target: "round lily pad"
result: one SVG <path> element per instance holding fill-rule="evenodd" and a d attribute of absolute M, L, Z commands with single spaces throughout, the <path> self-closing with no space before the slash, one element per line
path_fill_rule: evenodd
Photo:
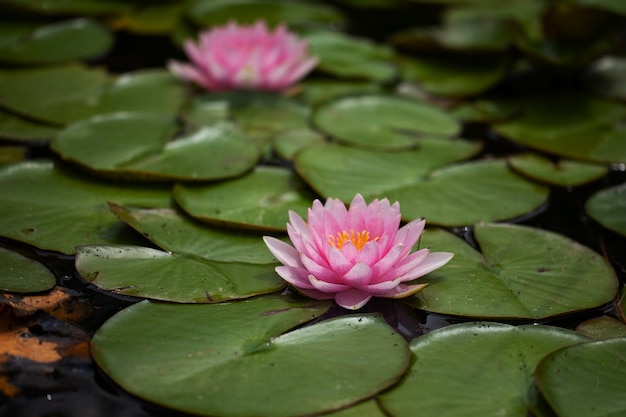
<path fill-rule="evenodd" d="M 471 415 L 480 416 L 494 416 L 499 414 L 518 417 L 524 417 L 538 406 L 532 394 L 532 373 L 536 364 L 547 354 L 557 349 L 587 340 L 584 336 L 571 331 L 555 327 L 530 325 L 514 326 L 497 323 L 482 323 L 478 322 L 448 326 L 411 340 L 410 347 L 415 359 L 407 375 L 399 385 L 380 396 L 381 405 L 390 414 L 397 417 L 414 416 L 417 408 L 422 415 L 446 417 Z"/>
<path fill-rule="evenodd" d="M 626 184 L 623 184 L 602 190 L 591 196 L 587 202 L 585 207 L 588 214 L 599 223 L 606 228 L 622 235 L 626 235 Z"/>
<path fill-rule="evenodd" d="M 418 57 L 406 58 L 401 59 L 402 79 L 409 82 L 417 82 L 428 93 L 441 96 L 452 97 L 460 97 L 479 94 L 492 87 L 504 78 L 509 68 L 509 59 L 502 55 L 479 55 L 469 59 L 465 56 L 449 55 L 423 55 Z"/>
<path fill-rule="evenodd" d="M 285 231 L 288 220 L 288 211 L 292 210 L 304 217 L 315 196 L 292 171 L 281 168 L 259 166 L 251 173 L 238 178 L 209 185 L 196 185 L 178 184 L 174 187 L 173 195 L 178 204 L 190 215 L 200 220 L 222 225 L 261 230 L 276 231 Z"/>
<path fill-rule="evenodd" d="M 556 233 L 530 227 L 506 224 L 477 224 L 474 230 L 475 239 L 482 252 L 478 252 L 460 239 L 449 233 L 440 230 L 427 232 L 423 235 L 420 245 L 435 251 L 448 251 L 456 254 L 448 264 L 420 279 L 421 283 L 430 283 L 423 291 L 405 300 L 415 307 L 437 313 L 474 317 L 539 319 L 597 307 L 612 301 L 618 291 L 618 282 L 614 270 L 601 256 L 590 249 Z"/>
<path fill-rule="evenodd" d="M 0 70 L 0 90 L 4 92 L 0 98 L 0 106 L 18 114 L 43 122 L 62 125 L 98 114 L 123 111 L 152 112 L 171 116 L 175 115 L 184 98 L 184 86 L 164 70 L 149 70 L 126 74 L 112 79 L 100 68 L 89 68 L 76 64 L 38 68 L 6 69 Z"/>
<path fill-rule="evenodd" d="M 249 139 L 231 125 L 225 123 L 207 126 L 186 133 L 175 135 L 180 128 L 174 120 L 153 114 L 123 112 L 97 116 L 68 125 L 51 143 L 51 148 L 64 159 L 85 166 L 91 170 L 102 174 L 151 180 L 215 180 L 234 177 L 243 174 L 252 168 L 260 157 L 260 152 Z"/>
<path fill-rule="evenodd" d="M 313 113 L 314 122 L 319 128 L 339 141 L 363 147 L 382 150 L 392 150 L 416 147 L 419 138 L 436 136 L 447 137 L 454 136 L 460 132 L 460 124 L 456 119 L 435 107 L 419 102 L 397 96 L 379 95 L 366 95 L 341 98 L 322 105 Z"/>
<path fill-rule="evenodd" d="M 56 284 L 56 279 L 52 272 L 39 262 L 26 257 L 16 252 L 0 247 L 0 290 L 14 292 L 27 293 L 45 291 L 53 288 Z"/>
<path fill-rule="evenodd" d="M 271 27 L 280 24 L 285 24 L 294 29 L 323 28 L 332 25 L 341 25 L 345 17 L 336 9 L 329 5 L 298 0 L 281 0 L 277 1 L 263 0 L 214 0 L 210 2 L 197 0 L 190 5 L 188 13 L 193 22 L 200 27 L 207 27 L 226 24 L 236 16 L 237 22 L 250 24 L 260 20 L 265 20 Z"/>
<path fill-rule="evenodd" d="M 59 128 L 48 125 L 35 122 L 0 110 L 0 138 L 9 139 L 22 142 L 39 142 L 48 141 L 54 137 L 58 132 Z"/>
<path fill-rule="evenodd" d="M 556 351 L 550 354 L 539 363 L 535 372 L 537 386 L 556 414 L 560 416 L 577 417 L 599 417 L 624 415 L 626 411 L 626 398 L 622 389 L 626 384 L 626 337 L 612 339 L 583 343 L 567 347 Z"/>
<path fill-rule="evenodd" d="M 112 212 L 120 219 L 159 247 L 169 252 L 185 252 L 199 258 L 225 262 L 239 262 L 259 264 L 275 263 L 275 259 L 264 243 L 259 234 L 238 230 L 220 228 L 209 225 L 205 222 L 196 221 L 177 210 L 169 208 L 147 208 L 129 207 L 113 203 L 109 203 Z"/>
<path fill-rule="evenodd" d="M 177 305 L 149 302 L 138 303 L 117 314 L 98 330 L 92 341 L 92 353 L 98 365 L 117 383 L 132 394 L 175 410 L 206 416 L 260 416 L 283 417 L 316 414 L 341 408 L 371 397 L 397 382 L 409 365 L 410 353 L 403 338 L 395 332 L 378 315 L 351 315 L 328 320 L 295 330 L 289 330 L 324 313 L 330 303 L 296 301 L 285 297 L 266 297 L 247 301 L 206 305 Z"/>
<path fill-rule="evenodd" d="M 42 249 L 57 251 L 73 255 L 75 246 L 90 244 L 135 244 L 139 240 L 109 210 L 106 203 L 110 201 L 146 207 L 169 207 L 171 203 L 170 193 L 171 187 L 141 187 L 136 185 L 98 181 L 58 167 L 49 161 L 32 161 L 0 167 L 0 192 L 3 197 L 3 203 L 0 207 L 0 235 L 31 244 Z"/>
<path fill-rule="evenodd" d="M 113 35 L 105 28 L 91 19 L 80 18 L 71 20 L 62 21 L 40 26 L 35 24 L 12 21 L 2 23 L 0 31 L 0 61 L 15 64 L 48 64 L 66 61 L 92 58 L 100 56 L 109 50 L 113 43 Z"/>
<path fill-rule="evenodd" d="M 373 94 L 382 92 L 382 86 L 374 82 L 359 80 L 333 79 L 320 78 L 316 79 L 309 78 L 303 81 L 302 85 L 303 89 L 302 95 L 305 100 L 312 105 L 318 105 L 325 102 L 342 96 L 355 95 Z"/>
<path fill-rule="evenodd" d="M 3 4 L 9 6 L 28 12 L 45 15 L 102 15 L 129 12 L 133 7 L 132 3 L 104 0 L 57 0 L 50 2 L 43 2 L 39 0 L 3 0 Z"/>
<path fill-rule="evenodd" d="M 578 186 L 599 179 L 608 173 L 608 167 L 604 165 L 600 165 L 568 160 L 560 160 L 554 163 L 548 159 L 535 154 L 527 153 L 514 155 L 508 158 L 509 165 L 516 171 L 532 179 L 554 185 L 563 186 Z"/>
<path fill-rule="evenodd" d="M 118 30 L 123 30 L 144 35 L 162 35 L 171 34 L 180 22 L 188 6 L 188 2 L 184 1 L 179 2 L 175 1 L 171 2 L 144 2 L 140 7 L 136 7 L 130 12 L 111 17 L 107 21 L 108 26 Z"/>
<path fill-rule="evenodd" d="M 617 99 L 626 100 L 626 58 L 615 56 L 607 56 L 598 60 L 590 66 L 584 79 L 586 86 L 595 93 L 611 99 Z"/>
<path fill-rule="evenodd" d="M 288 160 L 292 160 L 295 154 L 299 151 L 309 146 L 316 144 L 320 144 L 325 142 L 325 138 L 318 132 L 309 128 L 301 128 L 299 129 L 293 129 L 281 132 L 276 136 L 274 138 L 274 148 L 277 154 L 282 158 Z"/>
<path fill-rule="evenodd" d="M 626 131 L 623 127 L 623 120 L 626 116 L 626 108 L 623 104 L 600 100 L 576 94 L 562 94 L 551 96 L 539 96 L 523 100 L 521 116 L 513 120 L 494 124 L 493 128 L 503 136 L 527 146 L 558 155 L 586 161 L 609 163 L 626 161 Z"/>
<path fill-rule="evenodd" d="M 397 71 L 394 61 L 395 55 L 393 50 L 386 46 L 377 44 L 364 38 L 358 38 L 335 32 L 320 32 L 309 33 L 305 38 L 309 45 L 311 53 L 319 59 L 319 63 L 316 69 L 323 72 L 329 73 L 337 77 L 346 78 L 364 79 L 382 82 L 391 81 L 396 75 Z"/>
<path fill-rule="evenodd" d="M 350 202 L 357 192 L 365 196 L 385 197 L 387 193 L 399 187 L 412 184 L 425 177 L 432 170 L 458 160 L 472 156 L 481 149 L 481 143 L 457 140 L 421 139 L 419 149 L 397 152 L 386 152 L 355 148 L 332 143 L 307 147 L 294 156 L 295 168 L 302 178 L 324 197 L 341 198 L 345 202 Z"/>
<path fill-rule="evenodd" d="M 190 124 L 198 126 L 228 119 L 234 121 L 246 134 L 262 143 L 266 143 L 275 135 L 285 130 L 308 127 L 308 121 L 310 113 L 309 108 L 293 99 L 265 92 L 251 91 L 233 91 L 229 92 L 202 95 L 198 96 L 184 109 L 183 116 Z"/>
<path fill-rule="evenodd" d="M 497 221 L 511 219 L 533 212 L 546 202 L 549 192 L 546 187 L 530 182 L 515 174 L 507 167 L 505 162 L 500 160 L 484 160 L 451 165 L 430 173 L 427 178 L 410 185 L 391 190 L 386 194 L 391 201 L 400 201 L 403 218 L 407 220 L 423 217 L 430 223 L 448 226 L 456 226 L 472 224 L 479 221 Z M 498 197 L 495 205 L 494 196 Z"/>
<path fill-rule="evenodd" d="M 176 252 L 160 250 L 141 246 L 116 246 L 77 246 L 76 251 L 76 269 L 85 280 L 105 290 L 120 294 L 181 303 L 215 303 L 275 292 L 284 288 L 287 284 L 274 271 L 276 264 L 254 264 L 239 262 L 224 262 L 208 259 L 186 250 L 185 246 L 181 244 Z"/>

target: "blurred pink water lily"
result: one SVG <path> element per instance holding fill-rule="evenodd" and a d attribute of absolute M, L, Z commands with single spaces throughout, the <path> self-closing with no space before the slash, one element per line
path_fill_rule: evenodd
<path fill-rule="evenodd" d="M 399 202 L 390 205 L 388 199 L 376 200 L 367 205 L 363 197 L 357 193 L 348 209 L 340 199 L 328 199 L 324 205 L 317 199 L 308 211 L 308 223 L 293 211 L 289 211 L 288 235 L 294 247 L 276 238 L 265 236 L 264 240 L 271 253 L 284 265 L 276 267 L 276 272 L 301 293 L 315 299 L 334 299 L 341 306 L 348 309 L 359 309 L 373 297 L 400 298 L 412 295 L 424 288 L 426 284 L 406 284 L 444 265 L 453 257 L 453 253 L 441 252 L 432 253 L 426 248 L 410 253 L 420 237 L 426 222 L 418 218 L 399 228 L 401 218 Z"/>
<path fill-rule="evenodd" d="M 317 59 L 309 54 L 307 43 L 288 31 L 284 25 L 277 26 L 274 31 L 270 30 L 262 20 L 250 26 L 240 25 L 234 22 L 199 33 L 198 44 L 188 39 L 184 44 L 184 48 L 192 64 L 173 61 L 168 62 L 168 68 L 174 75 L 212 91 L 221 91 L 237 89 L 276 91 L 283 91 L 302 78 L 316 66 Z"/>

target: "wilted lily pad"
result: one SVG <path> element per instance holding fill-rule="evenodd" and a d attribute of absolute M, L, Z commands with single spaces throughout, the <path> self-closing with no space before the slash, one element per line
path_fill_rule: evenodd
<path fill-rule="evenodd" d="M 509 165 L 517 171 L 528 177 L 539 181 L 561 186 L 575 186 L 584 184 L 593 181 L 602 177 L 608 173 L 608 167 L 604 165 L 598 165 L 569 160 L 561 160 L 555 163 L 546 158 L 529 153 L 515 155 L 508 158 Z"/>
<path fill-rule="evenodd" d="M 626 236 L 626 184 L 623 184 L 602 190 L 593 195 L 586 203 L 586 211 L 591 217 L 605 227 L 615 232 Z"/>
<path fill-rule="evenodd" d="M 623 388 L 626 384 L 626 337 L 589 342 L 570 346 L 556 351 L 550 354 L 539 363 L 535 372 L 537 386 L 554 411 L 560 416 L 577 417 L 599 417 L 624 415 L 626 411 L 626 399 Z"/>
<path fill-rule="evenodd" d="M 611 301 L 617 293 L 618 281 L 612 268 L 599 254 L 559 234 L 529 227 L 503 224 L 477 224 L 474 230 L 476 242 L 481 249 L 482 255 L 457 237 L 441 230 L 424 233 L 421 246 L 429 247 L 434 251 L 444 250 L 455 253 L 454 258 L 445 266 L 419 280 L 429 284 L 424 290 L 407 300 L 412 306 L 429 311 L 446 314 L 475 317 L 539 319 L 600 306 Z"/>
<path fill-rule="evenodd" d="M 92 58 L 103 54 L 113 45 L 113 35 L 101 25 L 92 20 L 83 18 L 71 20 L 62 21 L 40 26 L 36 23 L 25 23 L 17 21 L 3 21 L 0 30 L 0 61 L 16 64 L 47 64 L 73 60 Z"/>
<path fill-rule="evenodd" d="M 209 185 L 189 185 L 177 184 L 174 189 L 173 195 L 178 204 L 189 214 L 197 219 L 220 225 L 234 226 L 241 228 L 276 231 L 285 231 L 288 220 L 288 211 L 292 210 L 304 217 L 315 196 L 306 186 L 292 171 L 280 168 L 259 166 L 251 173 L 238 178 Z"/>
<path fill-rule="evenodd" d="M 150 302 L 141 302 L 120 312 L 98 330 L 92 341 L 92 353 L 97 363 L 114 381 L 133 394 L 166 407 L 199 415 L 222 416 L 240 416 L 247 415 L 281 417 L 315 414 L 344 407 L 372 396 L 395 383 L 402 375 L 409 364 L 410 354 L 403 338 L 389 327 L 380 316 L 354 315 L 332 319 L 285 333 L 289 330 L 324 313 L 329 303 L 295 301 L 285 297 L 266 297 L 248 301 L 208 305 L 175 305 Z"/>
<path fill-rule="evenodd" d="M 231 125 L 226 123 L 203 126 L 190 132 L 176 135 L 180 127 L 174 120 L 155 114 L 123 112 L 97 116 L 68 125 L 51 143 L 51 148 L 64 159 L 87 167 L 92 171 L 104 174 L 142 179 L 173 180 L 217 180 L 241 175 L 252 168 L 261 156 L 253 142 Z"/>
<path fill-rule="evenodd" d="M 530 392 L 534 367 L 545 355 L 557 349 L 587 340 L 584 336 L 571 331 L 555 327 L 528 325 L 514 326 L 497 323 L 466 323 L 446 327 L 414 339 L 410 342 L 410 348 L 416 358 L 407 374 L 400 384 L 380 396 L 381 405 L 392 415 L 399 417 L 414 416 L 417 406 L 423 415 L 446 417 L 470 415 L 481 416 L 494 416 L 500 414 L 518 417 L 524 417 L 537 406 Z"/>
<path fill-rule="evenodd" d="M 0 105 L 18 114 L 44 122 L 62 125 L 98 114 L 122 111 L 153 112 L 173 116 L 184 99 L 184 87 L 170 74 L 163 70 L 152 70 L 126 74 L 113 80 L 100 68 L 89 68 L 76 64 L 59 66 L 22 69 L 4 69 L 0 71 L 0 90 L 4 92 L 0 98 Z"/>
<path fill-rule="evenodd" d="M 493 128 L 502 135 L 512 140 L 531 147 L 557 155 L 595 162 L 626 162 L 626 130 L 623 125 L 626 114 L 626 106 L 618 103 L 600 100 L 580 95 L 566 95 L 544 96 L 526 99 L 522 104 L 522 116 L 511 121 L 494 124 Z"/>
<path fill-rule="evenodd" d="M 45 291 L 54 287 L 56 283 L 56 279 L 52 272 L 39 262 L 28 258 L 16 252 L 0 247 L 0 291 L 22 292 L 25 293 Z"/>
<path fill-rule="evenodd" d="M 339 141 L 363 147 L 383 150 L 404 149 L 417 146 L 419 138 L 436 136 L 451 137 L 459 133 L 461 127 L 458 121 L 441 110 L 430 105 L 397 96 L 377 95 L 366 95 L 341 98 L 319 106 L 314 114 L 314 122 L 319 128 Z"/>
<path fill-rule="evenodd" d="M 253 23 L 259 20 L 265 20 L 271 27 L 283 23 L 294 29 L 313 28 L 322 28 L 332 25 L 339 25 L 343 23 L 344 17 L 338 10 L 329 5 L 312 2 L 306 2 L 298 0 L 282 1 L 258 0 L 214 0 L 210 2 L 198 0 L 191 3 L 188 14 L 197 26 L 204 27 L 226 24 L 236 16 L 238 23 Z"/>
<path fill-rule="evenodd" d="M 419 149 L 400 152 L 385 152 L 354 148 L 333 143 L 313 146 L 304 149 L 295 156 L 295 167 L 298 173 L 317 191 L 323 196 L 343 199 L 344 202 L 350 202 L 357 192 L 365 196 L 385 196 L 387 192 L 396 188 L 412 184 L 424 177 L 432 170 L 458 160 L 469 157 L 480 151 L 481 143 L 457 140 L 421 139 Z"/>
<path fill-rule="evenodd" d="M 311 53 L 319 59 L 319 63 L 316 69 L 342 78 L 366 79 L 381 82 L 391 81 L 397 73 L 394 60 L 395 55 L 393 50 L 386 46 L 376 44 L 370 40 L 358 38 L 334 32 L 314 32 L 305 37 L 309 45 Z"/>
<path fill-rule="evenodd" d="M 95 244 L 136 243 L 137 239 L 109 210 L 106 203 L 111 200 L 131 205 L 150 207 L 169 207 L 171 203 L 170 196 L 170 187 L 141 187 L 134 185 L 98 181 L 58 167 L 49 161 L 31 162 L 8 165 L 0 168 L 0 193 L 3 197 L 3 203 L 0 207 L 0 235 L 31 244 L 42 249 L 53 250 L 73 255 L 76 245 Z"/>
<path fill-rule="evenodd" d="M 76 251 L 76 269 L 84 279 L 102 289 L 115 293 L 181 303 L 213 303 L 275 292 L 283 288 L 287 285 L 274 271 L 275 264 L 253 264 L 241 262 L 224 262 L 208 259 L 186 250 L 185 245 L 181 244 L 176 252 L 166 251 L 140 246 L 77 246 Z"/>
<path fill-rule="evenodd" d="M 583 322 L 576 327 L 576 331 L 593 339 L 600 340 L 618 337 L 626 337 L 626 323 L 609 316 L 602 316 L 590 319 Z"/>

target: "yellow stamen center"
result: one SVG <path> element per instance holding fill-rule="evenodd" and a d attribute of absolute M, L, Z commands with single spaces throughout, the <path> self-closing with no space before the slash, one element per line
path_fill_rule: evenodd
<path fill-rule="evenodd" d="M 370 233 L 366 230 L 356 233 L 352 230 L 349 232 L 345 231 L 338 232 L 336 236 L 329 235 L 327 240 L 330 245 L 335 247 L 340 250 L 347 241 L 351 241 L 359 252 L 365 244 L 370 240 Z M 373 240 L 377 241 L 378 237 Z"/>

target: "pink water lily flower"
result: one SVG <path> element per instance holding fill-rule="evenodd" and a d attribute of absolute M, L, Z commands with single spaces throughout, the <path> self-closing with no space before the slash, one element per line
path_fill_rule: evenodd
<path fill-rule="evenodd" d="M 388 199 L 376 200 L 367 205 L 363 197 L 357 193 L 347 210 L 342 200 L 329 198 L 324 205 L 317 199 L 308 211 L 308 223 L 293 211 L 289 211 L 288 235 L 294 247 L 278 239 L 266 236 L 264 240 L 270 251 L 284 265 L 276 267 L 276 272 L 301 293 L 315 299 L 334 299 L 341 306 L 348 309 L 359 309 L 373 297 L 400 298 L 412 295 L 424 288 L 426 284 L 406 284 L 446 264 L 452 257 L 453 253 L 441 252 L 430 253 L 428 248 L 410 252 L 421 236 L 426 221 L 417 219 L 399 228 L 401 218 L 399 202 L 390 205 Z"/>
<path fill-rule="evenodd" d="M 279 25 L 272 32 L 262 20 L 250 26 L 240 25 L 234 22 L 200 33 L 197 45 L 193 40 L 187 40 L 184 44 L 184 48 L 192 64 L 175 61 L 168 62 L 168 68 L 174 75 L 212 91 L 221 91 L 237 89 L 276 91 L 284 90 L 302 78 L 314 68 L 319 61 L 308 53 L 308 44 L 289 31 L 284 25 Z"/>

